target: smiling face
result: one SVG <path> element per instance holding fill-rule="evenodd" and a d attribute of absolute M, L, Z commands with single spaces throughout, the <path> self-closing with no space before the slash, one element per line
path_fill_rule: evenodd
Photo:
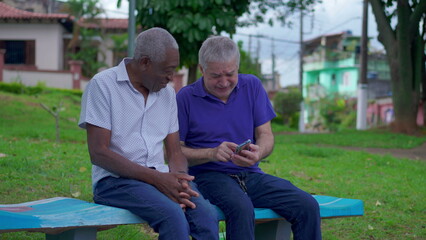
<path fill-rule="evenodd" d="M 144 57 L 139 60 L 137 70 L 137 80 L 133 83 L 138 87 L 148 90 L 148 92 L 157 92 L 166 87 L 169 82 L 173 80 L 173 77 L 176 69 L 179 65 L 179 53 L 178 49 L 169 48 L 166 53 L 165 61 L 159 62 L 155 62 L 151 61 L 148 57 Z"/>
<path fill-rule="evenodd" d="M 229 62 L 209 62 L 206 69 L 204 69 L 200 66 L 201 73 L 203 74 L 204 80 L 204 86 L 206 91 L 220 99 L 222 101 L 226 103 L 231 93 L 237 84 L 238 82 L 238 65 L 236 60 L 233 60 Z"/>

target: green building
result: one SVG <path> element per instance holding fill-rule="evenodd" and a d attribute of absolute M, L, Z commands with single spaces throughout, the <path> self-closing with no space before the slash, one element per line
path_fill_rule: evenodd
<path fill-rule="evenodd" d="M 323 121 L 320 116 L 318 102 L 319 99 L 338 95 L 343 97 L 347 100 L 356 99 L 359 76 L 360 43 L 361 37 L 353 36 L 349 31 L 336 34 L 324 35 L 318 37 L 304 42 L 303 73 L 303 96 L 306 101 L 304 116 L 304 122 L 309 126 L 319 125 Z M 385 54 L 376 52 L 369 52 L 368 61 L 368 99 L 375 99 L 390 96 L 391 92 L 390 76 Z"/>

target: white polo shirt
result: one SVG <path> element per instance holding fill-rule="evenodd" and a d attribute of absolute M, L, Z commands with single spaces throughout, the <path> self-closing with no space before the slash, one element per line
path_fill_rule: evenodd
<path fill-rule="evenodd" d="M 178 131 L 177 107 L 174 88 L 168 86 L 157 92 L 150 92 L 146 104 L 143 95 L 133 87 L 130 81 L 126 70 L 125 65 L 130 59 L 126 58 L 117 66 L 103 71 L 97 74 L 91 79 L 86 88 L 83 95 L 82 100 L 79 126 L 85 129 L 87 123 L 103 128 L 107 129 L 111 131 L 111 138 L 110 149 L 131 161 L 147 167 L 154 167 L 159 171 L 164 172 L 168 172 L 168 168 L 164 161 L 163 144 L 163 140 L 167 135 Z M 92 165 L 92 183 L 94 188 L 99 180 L 107 176 L 119 177 L 118 176 L 98 166 Z"/>

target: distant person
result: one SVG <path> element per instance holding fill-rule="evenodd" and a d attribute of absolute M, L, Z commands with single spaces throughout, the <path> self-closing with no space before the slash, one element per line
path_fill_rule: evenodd
<path fill-rule="evenodd" d="M 199 189 L 203 196 L 219 207 L 224 212 L 226 219 L 226 240 L 233 240 L 239 239 L 246 240 L 254 239 L 254 229 L 255 223 L 254 208 L 270 208 L 282 216 L 291 223 L 294 240 L 321 240 L 320 217 L 318 203 L 311 195 L 294 186 L 291 182 L 265 173 L 258 166 L 261 160 L 271 154 L 274 144 L 274 138 L 271 127 L 270 121 L 276 116 L 267 95 L 260 81 L 255 75 L 238 74 L 240 55 L 238 47 L 230 38 L 221 36 L 213 36 L 204 41 L 199 52 L 199 66 L 202 76 L 198 81 L 181 89 L 177 95 L 180 130 L 180 138 L 183 152 L 190 164 L 189 173 L 194 176 Z M 237 145 L 249 139 L 253 142 L 238 153 Z"/>
<path fill-rule="evenodd" d="M 153 28 L 138 34 L 133 58 L 125 58 L 119 65 L 96 74 L 89 83 L 83 95 L 79 126 L 86 129 L 89 152 L 92 164 L 92 177 L 95 203 L 127 209 L 147 221 L 154 230 L 159 233 L 159 239 L 178 240 L 188 240 L 190 235 L 196 239 L 218 239 L 218 223 L 215 208 L 201 196 L 192 181 L 194 177 L 187 174 L 187 161 L 181 151 L 179 140 L 176 98 L 173 88 L 167 85 L 172 80 L 175 70 L 179 65 L 179 54 L 177 41 L 165 29 Z M 163 141 L 168 161 L 168 166 L 164 162 Z"/>

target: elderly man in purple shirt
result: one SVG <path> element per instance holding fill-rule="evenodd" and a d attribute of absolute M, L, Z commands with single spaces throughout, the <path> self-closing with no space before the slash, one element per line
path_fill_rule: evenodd
<path fill-rule="evenodd" d="M 294 239 L 301 240 L 312 240 L 321 239 L 319 207 L 315 199 L 309 194 L 296 187 L 288 181 L 265 173 L 259 167 L 259 162 L 271 153 L 275 142 L 271 128 L 270 121 L 276 116 L 265 91 L 257 77 L 252 75 L 238 74 L 240 55 L 237 45 L 228 37 L 214 36 L 206 40 L 199 51 L 199 66 L 203 76 L 196 82 L 183 88 L 177 95 L 180 132 L 180 138 L 183 152 L 190 164 L 189 173 L 194 176 L 200 193 L 223 211 L 226 217 L 226 239 L 233 240 L 237 239 L 246 240 L 254 239 L 254 207 L 272 209 L 285 218 L 291 223 Z M 236 153 L 237 145 L 249 139 L 252 141 L 248 148 Z"/>

